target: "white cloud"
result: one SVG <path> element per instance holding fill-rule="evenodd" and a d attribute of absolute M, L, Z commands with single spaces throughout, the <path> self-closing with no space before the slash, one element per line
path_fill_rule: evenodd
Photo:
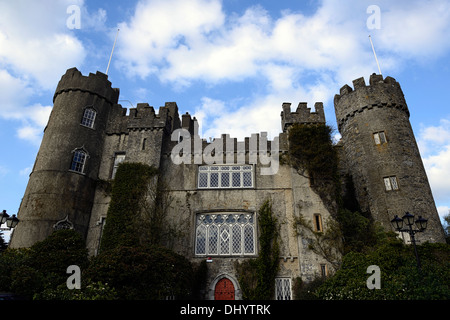
<path fill-rule="evenodd" d="M 379 33 L 379 44 L 383 49 L 406 57 L 419 59 L 427 57 L 432 57 L 442 53 L 450 47 L 450 35 L 448 34 L 450 15 L 450 3 L 445 0 L 436 0 L 432 1 L 395 1 L 383 2 L 380 4 L 381 14 L 381 29 Z"/>
<path fill-rule="evenodd" d="M 31 87 L 29 81 L 14 77 L 10 73 L 5 70 L 0 70 L 0 87 L 2 91 L 0 95 L 0 117 L 4 119 L 13 120 L 19 123 L 16 134 L 20 138 L 31 142 L 36 145 L 39 145 L 42 136 L 42 132 L 48 120 L 52 107 L 39 104 L 28 105 L 32 96 L 34 91 Z"/>
<path fill-rule="evenodd" d="M 427 174 L 435 199 L 436 203 L 446 205 L 450 205 L 450 119 L 441 119 L 439 125 L 437 126 L 422 127 L 419 132 L 417 140 Z"/>
<path fill-rule="evenodd" d="M 18 137 L 25 140 L 28 140 L 34 143 L 39 143 L 40 141 L 40 139 L 38 138 L 40 131 L 38 128 L 31 126 L 23 126 L 25 127 L 21 127 L 18 131 Z"/>
<path fill-rule="evenodd" d="M 19 175 L 21 176 L 25 176 L 28 177 L 32 171 L 33 166 L 29 166 L 29 167 L 24 168 L 19 171 Z"/>
<path fill-rule="evenodd" d="M 420 138 L 419 142 L 421 145 L 421 149 L 423 148 L 422 152 L 426 153 L 432 151 L 428 149 L 430 145 L 433 146 L 440 146 L 450 142 L 450 120 L 444 119 L 440 119 L 440 125 L 436 126 L 422 127 L 420 131 Z"/>
<path fill-rule="evenodd" d="M 13 70 L 15 74 L 24 74 L 36 81 L 41 88 L 48 89 L 54 89 L 56 83 L 67 68 L 76 65 L 80 65 L 86 55 L 83 45 L 73 34 L 66 24 L 67 15 L 66 10 L 69 5 L 77 3 L 82 6 L 82 1 L 67 0 L 63 1 L 20 1 L 0 3 L 0 11 L 2 15 L 0 22 L 0 67 Z"/>
<path fill-rule="evenodd" d="M 35 1 L 19 0 L 15 1 L 0 1 L 0 10 L 0 118 L 14 120 L 19 123 L 16 134 L 20 138 L 30 141 L 35 144 L 39 144 L 43 130 L 47 122 L 52 106 L 44 106 L 33 101 L 44 92 L 54 90 L 56 84 L 67 68 L 81 65 L 87 54 L 83 44 L 68 27 L 66 22 L 69 17 L 67 9 L 71 4 L 80 7 L 81 17 L 87 27 L 101 29 L 106 19 L 106 12 L 100 8 L 96 13 L 88 14 L 83 0 L 67 0 L 57 1 L 53 0 Z"/>
<path fill-rule="evenodd" d="M 119 25 L 121 36 L 121 40 L 117 45 L 118 56 L 120 60 L 118 64 L 131 75 L 145 77 L 156 71 L 155 65 L 164 60 L 167 54 L 181 42 L 194 43 L 213 29 L 222 24 L 223 16 L 220 1 L 198 0 L 189 1 L 165 0 L 156 0 L 152 1 L 139 1 L 136 7 L 135 13 L 130 22 L 124 22 Z"/>
<path fill-rule="evenodd" d="M 427 156 L 423 159 L 424 164 L 433 192 L 436 202 L 441 203 L 450 203 L 450 142 L 444 146 L 435 154 Z"/>
<path fill-rule="evenodd" d="M 260 72 L 271 64 L 287 65 L 301 71 L 333 74 L 339 83 L 377 71 L 367 36 L 371 31 L 366 26 L 368 2 L 325 0 L 314 14 L 307 16 L 298 12 L 284 11 L 279 19 L 272 18 L 265 9 L 259 6 L 250 7 L 241 15 L 226 15 L 219 0 L 197 0 L 188 2 L 176 0 L 165 1 L 157 0 L 139 1 L 134 15 L 130 21 L 120 24 L 123 37 L 119 46 L 119 65 L 133 75 L 138 75 L 144 78 L 153 73 L 157 73 L 161 80 L 189 85 L 191 80 L 202 80 L 206 82 L 228 80 L 239 81 L 245 78 L 260 76 Z M 381 29 L 372 31 L 379 50 L 383 69 L 395 69 L 400 67 L 397 55 L 402 55 L 414 59 L 422 59 L 424 55 L 437 55 L 449 47 L 449 36 L 446 31 L 450 26 L 450 2 L 435 0 L 424 3 L 420 1 L 379 2 L 381 13 Z"/>

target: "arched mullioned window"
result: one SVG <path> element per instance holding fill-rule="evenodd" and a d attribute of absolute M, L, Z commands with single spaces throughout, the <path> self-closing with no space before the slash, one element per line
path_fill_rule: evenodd
<path fill-rule="evenodd" d="M 256 253 L 254 213 L 222 213 L 212 214 L 197 214 L 195 236 L 195 255 L 253 255 Z"/>
<path fill-rule="evenodd" d="M 82 149 L 75 149 L 73 152 L 72 162 L 71 165 L 70 170 L 75 172 L 84 173 L 85 163 L 86 165 L 86 158 L 87 160 L 88 156 L 87 152 L 84 149 L 80 148 Z"/>
<path fill-rule="evenodd" d="M 81 121 L 81 125 L 85 126 L 89 128 L 93 128 L 97 112 L 96 111 L 93 107 L 86 107 L 84 110 L 83 116 Z"/>

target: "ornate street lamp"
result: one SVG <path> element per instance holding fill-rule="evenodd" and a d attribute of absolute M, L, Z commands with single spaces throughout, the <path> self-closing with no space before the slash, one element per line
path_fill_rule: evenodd
<path fill-rule="evenodd" d="M 391 223 L 394 229 L 399 232 L 405 232 L 409 234 L 412 242 L 414 246 L 415 256 L 416 256 L 417 264 L 419 271 L 421 268 L 421 264 L 420 259 L 417 252 L 415 237 L 415 233 L 425 231 L 427 227 L 427 219 L 425 219 L 421 216 L 416 220 L 414 222 L 414 216 L 408 212 L 401 218 L 399 218 L 398 215 L 395 215 L 394 219 L 391 220 Z M 403 229 L 403 224 L 407 225 L 405 229 Z M 413 229 L 413 225 L 417 226 Z"/>
<path fill-rule="evenodd" d="M 6 222 L 7 228 L 3 228 L 0 230 L 9 230 L 16 227 L 20 220 L 17 218 L 15 214 L 13 214 L 10 218 L 9 214 L 7 214 L 6 210 L 3 210 L 0 214 L 0 226 Z"/>

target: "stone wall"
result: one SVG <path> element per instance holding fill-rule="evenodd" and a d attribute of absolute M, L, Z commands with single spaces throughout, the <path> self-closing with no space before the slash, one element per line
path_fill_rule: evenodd
<path fill-rule="evenodd" d="M 360 78 L 353 81 L 354 91 L 347 85 L 341 88 L 340 95 L 336 95 L 335 100 L 336 117 L 342 138 L 343 153 L 348 172 L 352 177 L 355 185 L 357 197 L 363 211 L 370 212 L 376 221 L 380 222 L 387 230 L 391 230 L 390 220 L 396 215 L 401 217 L 408 211 L 417 216 L 421 215 L 429 220 L 429 230 L 417 237 L 434 242 L 444 240 L 444 236 L 426 174 L 412 128 L 409 121 L 409 111 L 399 84 L 392 78 L 373 74 L 370 78 L 370 85 L 366 85 L 364 79 Z M 387 191 L 384 182 L 385 177 L 396 177 L 399 189 Z M 373 133 L 384 132 L 387 141 L 377 144 Z"/>

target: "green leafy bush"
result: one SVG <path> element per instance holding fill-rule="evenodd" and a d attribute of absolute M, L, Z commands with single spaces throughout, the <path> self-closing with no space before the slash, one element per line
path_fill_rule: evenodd
<path fill-rule="evenodd" d="M 106 283 L 116 289 L 119 299 L 163 299 L 167 296 L 188 297 L 192 294 L 191 291 L 194 275 L 192 267 L 188 260 L 166 248 L 156 246 L 148 247 L 136 246 L 138 247 L 130 247 L 120 246 L 102 253 L 93 258 L 89 267 L 83 276 L 87 277 L 91 283 L 101 282 Z"/>
<path fill-rule="evenodd" d="M 44 240 L 36 243 L 28 249 L 8 249 L 0 255 L 0 267 L 2 267 L 2 275 L 0 278 L 0 291 L 10 291 L 31 299 L 35 295 L 47 289 L 51 289 L 55 288 L 59 285 L 65 283 L 68 276 L 67 269 L 70 265 L 76 265 L 82 268 L 86 267 L 88 263 L 88 255 L 85 243 L 80 234 L 73 230 L 60 230 L 54 232 Z"/>
<path fill-rule="evenodd" d="M 335 274 L 316 290 L 315 294 L 317 298 L 335 300 L 375 300 L 380 299 L 385 300 L 450 299 L 450 247 L 445 244 L 424 244 L 418 247 L 418 251 L 422 264 L 421 270 L 418 269 L 412 246 L 405 245 L 398 239 L 394 240 L 390 239 L 383 244 L 366 253 L 356 252 L 350 252 L 344 256 L 342 266 Z M 380 268 L 381 289 L 367 289 L 367 279 L 371 276 L 367 272 L 367 266 L 376 265 Z"/>

